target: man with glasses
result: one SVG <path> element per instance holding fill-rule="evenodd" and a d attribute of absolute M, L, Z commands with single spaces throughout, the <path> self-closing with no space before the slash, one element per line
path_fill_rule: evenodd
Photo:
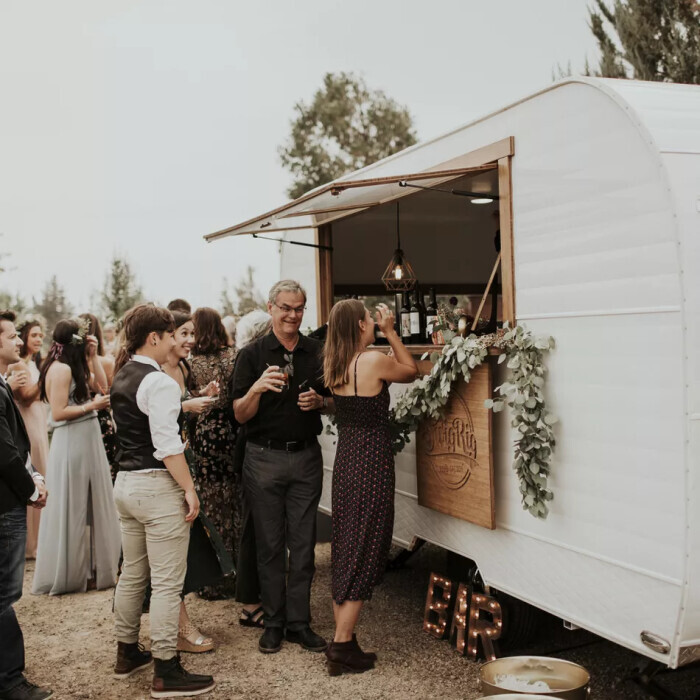
<path fill-rule="evenodd" d="M 243 483 L 252 512 L 255 531 L 265 630 L 259 642 L 260 652 L 274 653 L 280 650 L 284 638 L 310 651 L 320 652 L 326 649 L 326 641 L 310 629 L 310 589 L 315 568 L 316 512 L 322 489 L 323 461 L 317 438 L 322 429 L 320 413 L 329 408 L 329 393 L 323 385 L 322 344 L 299 333 L 306 302 L 306 293 L 298 282 L 283 279 L 271 288 L 267 307 L 272 319 L 272 332 L 246 346 L 238 354 L 233 380 L 233 409 L 238 422 L 246 425 L 247 442 L 243 470 Z M 289 553 L 288 574 L 285 570 L 286 549 Z"/>

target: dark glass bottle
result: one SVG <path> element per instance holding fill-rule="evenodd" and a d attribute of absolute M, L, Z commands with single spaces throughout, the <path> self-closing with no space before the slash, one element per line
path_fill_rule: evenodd
<path fill-rule="evenodd" d="M 412 302 L 410 308 L 410 322 L 411 344 L 419 344 L 423 342 L 423 337 L 421 333 L 422 323 L 420 307 L 418 297 L 419 299 L 418 287 L 416 286 L 414 290 Z"/>
<path fill-rule="evenodd" d="M 416 284 L 416 299 L 419 310 L 420 316 L 420 343 L 425 343 L 426 333 L 426 308 L 424 302 L 423 294 L 419 286 Z"/>
<path fill-rule="evenodd" d="M 411 320 L 410 316 L 411 314 L 409 297 L 409 293 L 407 292 L 403 292 L 401 309 L 400 313 L 401 327 L 401 338 L 404 344 L 407 344 L 411 342 Z"/>
<path fill-rule="evenodd" d="M 434 286 L 429 289 L 429 300 L 426 312 L 426 340 L 429 344 L 432 341 L 433 326 L 438 322 L 438 313 L 436 295 Z"/>
<path fill-rule="evenodd" d="M 375 336 L 374 345 L 388 345 L 388 341 L 384 332 L 380 329 L 379 325 L 375 323 Z"/>

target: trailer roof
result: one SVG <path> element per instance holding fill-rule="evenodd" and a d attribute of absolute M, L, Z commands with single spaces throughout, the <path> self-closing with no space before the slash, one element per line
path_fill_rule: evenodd
<path fill-rule="evenodd" d="M 700 86 L 624 80 L 613 80 L 581 77 L 563 80 L 500 109 L 428 141 L 418 144 L 317 188 L 272 210 L 225 229 L 203 236 L 209 242 L 228 236 L 290 231 L 313 228 L 359 211 L 414 193 L 409 189 L 400 186 L 398 182 L 413 180 L 424 186 L 434 186 L 471 172 L 495 167 L 497 159 L 514 154 L 513 138 L 508 137 L 470 152 L 445 159 L 445 154 L 441 155 L 439 145 L 453 135 L 491 118 L 522 103 L 572 83 L 587 84 L 605 93 L 622 108 L 645 134 L 651 148 L 660 152 L 700 153 L 700 135 L 695 125 L 700 116 Z"/>

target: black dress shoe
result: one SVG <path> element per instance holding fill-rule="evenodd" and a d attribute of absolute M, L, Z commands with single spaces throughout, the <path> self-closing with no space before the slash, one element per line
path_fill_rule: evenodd
<path fill-rule="evenodd" d="M 263 653 L 275 653 L 281 650 L 283 636 L 283 632 L 282 628 L 276 627 L 267 627 L 259 640 L 259 651 Z"/>
<path fill-rule="evenodd" d="M 325 639 L 313 632 L 309 626 L 300 630 L 286 630 L 286 640 L 292 643 L 300 644 L 306 650 L 314 652 L 320 652 L 325 651 L 328 645 Z"/>
<path fill-rule="evenodd" d="M 19 684 L 8 690 L 0 691 L 0 700 L 46 700 L 53 696 L 53 691 L 37 686 L 24 679 Z"/>

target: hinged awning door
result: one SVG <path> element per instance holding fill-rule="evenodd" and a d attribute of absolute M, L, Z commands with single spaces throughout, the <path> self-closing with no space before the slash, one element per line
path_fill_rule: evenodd
<path fill-rule="evenodd" d="M 509 137 L 493 144 L 434 166 L 420 172 L 403 173 L 398 170 L 401 158 L 397 158 L 397 174 L 371 178 L 364 177 L 374 166 L 368 167 L 311 191 L 303 196 L 269 212 L 231 227 L 205 236 L 205 240 L 210 242 L 228 236 L 277 232 L 314 228 L 365 209 L 411 194 L 415 191 L 398 185 L 402 181 L 414 181 L 424 186 L 432 187 L 473 172 L 495 169 L 499 158 L 513 155 L 513 138 Z"/>

